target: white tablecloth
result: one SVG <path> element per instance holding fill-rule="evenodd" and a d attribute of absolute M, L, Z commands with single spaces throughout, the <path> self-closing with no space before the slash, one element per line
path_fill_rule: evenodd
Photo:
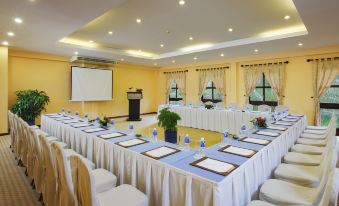
<path fill-rule="evenodd" d="M 160 105 L 158 108 L 158 112 L 165 107 L 169 107 L 171 111 L 177 113 L 181 118 L 181 120 L 177 122 L 179 126 L 189 127 L 194 128 L 213 131 L 219 132 L 223 132 L 227 130 L 231 133 L 239 133 L 240 127 L 244 124 L 247 126 L 251 126 L 250 121 L 256 117 L 262 116 L 268 119 L 270 118 L 268 113 L 260 112 L 252 112 L 232 111 L 224 109 L 206 109 L 202 107 L 198 108 L 197 107 L 179 106 L 172 106 Z"/>
<path fill-rule="evenodd" d="M 146 194 L 150 200 L 150 205 L 179 206 L 183 205 L 188 206 L 245 206 L 252 198 L 256 198 L 258 189 L 263 182 L 270 177 L 272 172 L 281 162 L 283 156 L 294 143 L 304 129 L 307 118 L 303 118 L 277 138 L 270 144 L 262 149 L 255 155 L 244 163 L 238 168 L 219 182 L 215 182 L 187 171 L 182 170 L 170 165 L 157 160 L 152 159 L 138 153 L 101 139 L 92 134 L 89 134 L 42 115 L 42 129 L 52 135 L 60 137 L 71 148 L 95 162 L 97 167 L 107 169 L 117 176 L 120 184 L 124 183 L 133 185 Z"/>

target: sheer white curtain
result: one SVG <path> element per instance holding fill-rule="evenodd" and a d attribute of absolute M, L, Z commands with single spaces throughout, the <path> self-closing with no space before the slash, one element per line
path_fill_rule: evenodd
<path fill-rule="evenodd" d="M 168 103 L 169 101 L 169 94 L 173 80 L 174 80 L 172 74 L 173 73 L 167 72 L 163 74 L 165 74 L 165 85 L 166 83 L 165 87 L 166 85 L 165 92 L 165 102 Z"/>
<path fill-rule="evenodd" d="M 199 72 L 199 89 L 198 98 L 200 99 L 204 90 L 208 83 L 208 81 L 212 81 L 217 89 L 218 89 L 223 97 L 223 101 L 227 100 L 226 99 L 225 97 L 226 95 L 226 71 L 227 67 L 217 67 L 215 68 L 208 68 L 200 69 Z"/>
<path fill-rule="evenodd" d="M 320 98 L 328 89 L 331 85 L 332 83 L 335 79 L 337 74 L 339 74 L 339 60 L 329 59 L 324 59 L 326 60 L 313 61 L 312 65 L 313 67 L 313 83 L 314 97 L 313 95 L 314 101 L 314 110 L 315 108 L 314 123 L 316 125 L 320 125 Z"/>
<path fill-rule="evenodd" d="M 278 105 L 284 104 L 283 103 L 284 94 L 285 88 L 285 63 L 284 63 L 280 62 L 282 63 L 273 64 L 269 64 L 264 67 L 263 71 L 265 75 L 265 77 L 269 82 L 273 90 L 276 92 L 278 101 Z"/>
<path fill-rule="evenodd" d="M 258 65 L 251 65 L 247 67 L 243 67 L 244 69 L 244 77 L 245 95 L 245 104 L 248 104 L 249 102 L 249 97 L 251 93 L 255 88 L 263 71 L 262 67 Z"/>
<path fill-rule="evenodd" d="M 167 104 L 169 101 L 169 93 L 171 89 L 171 86 L 174 80 L 176 82 L 178 89 L 182 92 L 183 98 L 184 103 L 186 99 L 186 71 L 178 71 L 176 72 L 167 72 L 165 73 L 166 91 L 165 96 Z"/>

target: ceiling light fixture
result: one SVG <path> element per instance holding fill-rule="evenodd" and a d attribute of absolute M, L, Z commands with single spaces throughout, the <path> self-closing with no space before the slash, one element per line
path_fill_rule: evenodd
<path fill-rule="evenodd" d="M 228 28 L 229 33 L 230 32 L 233 32 L 233 28 Z"/>
<path fill-rule="evenodd" d="M 7 35 L 13 37 L 15 34 L 12 32 L 7 32 Z"/>
<path fill-rule="evenodd" d="M 7 46 L 10 44 L 6 41 L 4 41 L 3 40 L 2 45 Z"/>
<path fill-rule="evenodd" d="M 192 42 L 193 38 L 192 36 L 188 38 L 190 39 L 188 40 L 191 40 Z"/>
<path fill-rule="evenodd" d="M 188 52 L 195 51 L 211 47 L 213 46 L 213 44 L 207 43 L 203 44 L 199 44 L 187 47 L 181 48 L 180 50 L 184 52 Z"/>
<path fill-rule="evenodd" d="M 288 15 L 284 16 L 285 21 L 286 20 L 289 20 L 291 18 L 289 17 L 291 16 Z"/>
<path fill-rule="evenodd" d="M 160 44 L 160 47 L 164 47 L 164 44 Z"/>
<path fill-rule="evenodd" d="M 175 60 L 172 60 L 172 63 L 175 63 Z"/>
<path fill-rule="evenodd" d="M 154 66 L 157 66 L 157 63 L 154 63 Z"/>
<path fill-rule="evenodd" d="M 20 18 L 15 18 L 14 21 L 19 24 L 23 23 L 23 20 Z"/>
<path fill-rule="evenodd" d="M 113 35 L 113 31 L 109 31 L 108 33 L 109 35 Z"/>
<path fill-rule="evenodd" d="M 298 43 L 298 46 L 303 46 L 303 43 L 299 42 L 301 43 Z"/>
<path fill-rule="evenodd" d="M 185 1 L 184 0 L 180 0 L 179 3 L 181 6 L 185 5 Z"/>
<path fill-rule="evenodd" d="M 196 60 L 199 58 L 195 57 L 192 59 Z"/>
<path fill-rule="evenodd" d="M 94 43 L 94 41 L 92 40 L 87 41 L 90 43 Z"/>
<path fill-rule="evenodd" d="M 76 55 L 80 54 L 76 51 L 73 53 Z"/>
<path fill-rule="evenodd" d="M 254 50 L 255 54 L 256 53 L 260 51 L 257 49 Z"/>
<path fill-rule="evenodd" d="M 137 23 L 141 23 L 141 19 L 139 18 L 137 18 L 136 21 Z"/>
<path fill-rule="evenodd" d="M 156 55 L 152 53 L 146 52 L 139 50 L 128 50 L 124 51 L 128 54 L 129 54 L 136 57 L 150 58 L 154 58 Z"/>
<path fill-rule="evenodd" d="M 224 57 L 224 54 L 222 53 L 219 55 L 222 57 Z"/>
<path fill-rule="evenodd" d="M 123 57 L 122 59 L 121 57 L 120 61 L 124 61 Z"/>

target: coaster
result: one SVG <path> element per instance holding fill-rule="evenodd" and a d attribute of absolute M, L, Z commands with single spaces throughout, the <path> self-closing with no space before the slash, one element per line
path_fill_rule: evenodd
<path fill-rule="evenodd" d="M 127 148 L 143 144 L 148 143 L 148 141 L 138 138 L 134 139 L 118 142 L 116 143 L 117 145 Z"/>
<path fill-rule="evenodd" d="M 94 129 L 90 129 L 82 130 L 87 133 L 92 133 L 97 132 L 104 131 L 107 129 L 101 128 L 92 128 Z"/>
<path fill-rule="evenodd" d="M 272 132 L 261 131 L 257 131 L 252 134 L 254 134 L 267 136 L 276 137 L 277 137 L 281 134 Z"/>
<path fill-rule="evenodd" d="M 103 139 L 108 139 L 115 138 L 119 137 L 126 136 L 126 134 L 119 132 L 116 132 L 107 134 L 99 135 L 97 136 Z"/>
<path fill-rule="evenodd" d="M 252 157 L 255 153 L 256 155 L 256 151 L 244 148 L 234 146 L 230 145 L 228 145 L 218 150 L 219 151 L 221 152 L 228 153 L 241 156 L 246 157 Z"/>
<path fill-rule="evenodd" d="M 263 145 L 267 145 L 272 141 L 261 139 L 247 137 L 245 137 L 239 140 L 240 141 L 256 144 Z"/>
<path fill-rule="evenodd" d="M 201 169 L 209 171 L 223 176 L 227 176 L 229 174 L 238 167 L 237 165 L 230 163 L 222 161 L 207 157 L 204 157 L 194 162 L 190 163 L 190 165 L 197 167 Z"/>
<path fill-rule="evenodd" d="M 142 153 L 143 154 L 154 159 L 160 159 L 176 153 L 179 152 L 180 152 L 180 150 L 166 146 L 162 146 Z"/>

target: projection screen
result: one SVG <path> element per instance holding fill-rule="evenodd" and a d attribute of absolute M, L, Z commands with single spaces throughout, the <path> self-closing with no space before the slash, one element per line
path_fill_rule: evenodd
<path fill-rule="evenodd" d="M 73 66 L 71 69 L 71 81 L 72 79 L 71 87 L 72 85 L 71 92 L 71 101 L 105 101 L 112 100 L 112 87 L 113 75 L 112 70 L 108 69 L 95 69 L 91 68 L 77 67 Z"/>

